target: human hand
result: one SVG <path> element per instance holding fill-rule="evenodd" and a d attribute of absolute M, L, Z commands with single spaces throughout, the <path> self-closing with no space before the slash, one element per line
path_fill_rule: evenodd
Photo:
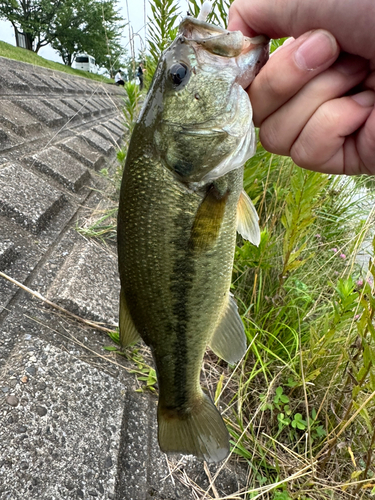
<path fill-rule="evenodd" d="M 248 89 L 254 112 L 254 124 L 260 128 L 260 139 L 265 148 L 274 153 L 291 156 L 294 161 L 302 167 L 322 172 L 340 174 L 375 174 L 375 32 L 372 28 L 375 22 L 375 2 L 371 0 L 327 0 L 323 3 L 319 0 L 235 0 L 230 10 L 229 30 L 239 29 L 245 34 L 251 36 L 262 33 L 274 38 L 294 36 L 275 52 Z"/>

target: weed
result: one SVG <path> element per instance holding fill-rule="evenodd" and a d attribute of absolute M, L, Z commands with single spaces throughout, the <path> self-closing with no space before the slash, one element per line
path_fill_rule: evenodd
<path fill-rule="evenodd" d="M 124 107 L 123 109 L 125 121 L 124 120 L 125 127 L 127 131 L 127 138 L 129 139 L 134 127 L 136 120 L 140 110 L 140 93 L 138 85 L 134 81 L 129 81 L 125 83 L 124 88 L 125 92 Z"/>
<path fill-rule="evenodd" d="M 122 351 L 120 348 L 119 331 L 114 331 L 108 334 L 111 339 L 116 345 L 104 346 L 105 350 L 113 352 L 125 357 L 137 366 L 135 369 L 130 370 L 130 373 L 134 373 L 137 379 L 140 383 L 140 387 L 135 392 L 143 392 L 147 390 L 156 393 L 157 379 L 155 370 L 149 365 L 139 348 L 133 346 L 126 349 L 126 351 Z"/>

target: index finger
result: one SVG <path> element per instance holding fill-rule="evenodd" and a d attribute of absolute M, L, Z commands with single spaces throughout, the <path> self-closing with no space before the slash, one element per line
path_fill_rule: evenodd
<path fill-rule="evenodd" d="M 373 62 L 375 69 L 375 32 L 373 28 L 375 20 L 375 0 L 325 0 L 276 0 L 235 0 L 230 7 L 228 30 L 241 30 L 247 37 L 261 34 L 266 35 L 270 38 L 278 38 L 290 36 L 296 38 L 309 31 L 318 28 L 326 30 L 334 35 L 342 50 L 349 53 L 363 57 Z"/>
<path fill-rule="evenodd" d="M 250 37 L 254 37 L 261 33 L 255 32 L 243 18 L 240 10 L 238 10 L 237 5 L 234 3 L 229 11 L 228 30 L 232 31 L 236 31 L 238 30 L 242 32 L 246 36 Z"/>
<path fill-rule="evenodd" d="M 249 89 L 250 100 L 253 104 L 254 118 L 254 123 L 257 127 L 272 113 L 284 104 L 302 88 L 306 83 L 332 65 L 337 58 L 340 50 L 334 37 L 328 32 L 324 30 L 316 30 L 305 34 L 276 51 L 257 76 Z"/>

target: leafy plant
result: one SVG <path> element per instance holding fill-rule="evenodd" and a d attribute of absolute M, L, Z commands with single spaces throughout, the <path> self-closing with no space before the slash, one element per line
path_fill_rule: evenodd
<path fill-rule="evenodd" d="M 273 496 L 273 500 L 293 500 L 289 495 L 287 491 L 283 490 L 285 491 L 275 491 Z"/>
<path fill-rule="evenodd" d="M 153 16 L 149 17 L 148 32 L 148 43 L 151 59 L 149 62 L 148 72 L 152 69 L 156 68 L 156 66 L 161 54 L 176 36 L 178 27 L 177 26 L 177 20 L 179 16 L 179 7 L 176 0 L 150 0 L 150 4 Z"/>
<path fill-rule="evenodd" d="M 128 133 L 128 139 L 129 139 L 135 124 L 138 115 L 140 110 L 140 93 L 138 85 L 133 81 L 127 81 L 124 86 L 125 93 L 124 106 L 123 110 L 125 119 L 124 123 Z"/>
<path fill-rule="evenodd" d="M 141 385 L 135 392 L 143 392 L 147 390 L 152 392 L 156 392 L 157 380 L 155 369 L 150 366 L 145 360 L 138 348 L 134 347 L 129 348 L 124 351 L 120 349 L 119 331 L 114 331 L 108 334 L 111 339 L 116 345 L 114 346 L 104 346 L 105 350 L 118 354 L 125 357 L 136 365 L 136 369 L 129 370 L 130 373 L 134 373 Z"/>
<path fill-rule="evenodd" d="M 234 0 L 216 0 L 213 4 L 213 8 L 209 14 L 207 18 L 207 22 L 221 26 L 225 28 L 227 27 L 228 17 L 228 11 L 231 4 Z M 191 14 L 195 17 L 197 17 L 199 13 L 204 2 L 204 0 L 188 0 L 189 10 Z"/>

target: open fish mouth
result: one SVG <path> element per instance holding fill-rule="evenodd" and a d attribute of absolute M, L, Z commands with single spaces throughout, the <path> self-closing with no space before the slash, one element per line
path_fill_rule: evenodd
<path fill-rule="evenodd" d="M 180 23 L 180 38 L 192 44 L 195 48 L 198 60 L 205 62 L 211 56 L 215 57 L 219 56 L 225 59 L 236 67 L 237 76 L 236 80 L 243 88 L 247 88 L 258 73 L 269 57 L 269 39 L 262 35 L 251 38 L 245 36 L 239 31 L 229 31 L 223 28 L 205 22 L 204 16 L 197 19 L 188 16 Z"/>

